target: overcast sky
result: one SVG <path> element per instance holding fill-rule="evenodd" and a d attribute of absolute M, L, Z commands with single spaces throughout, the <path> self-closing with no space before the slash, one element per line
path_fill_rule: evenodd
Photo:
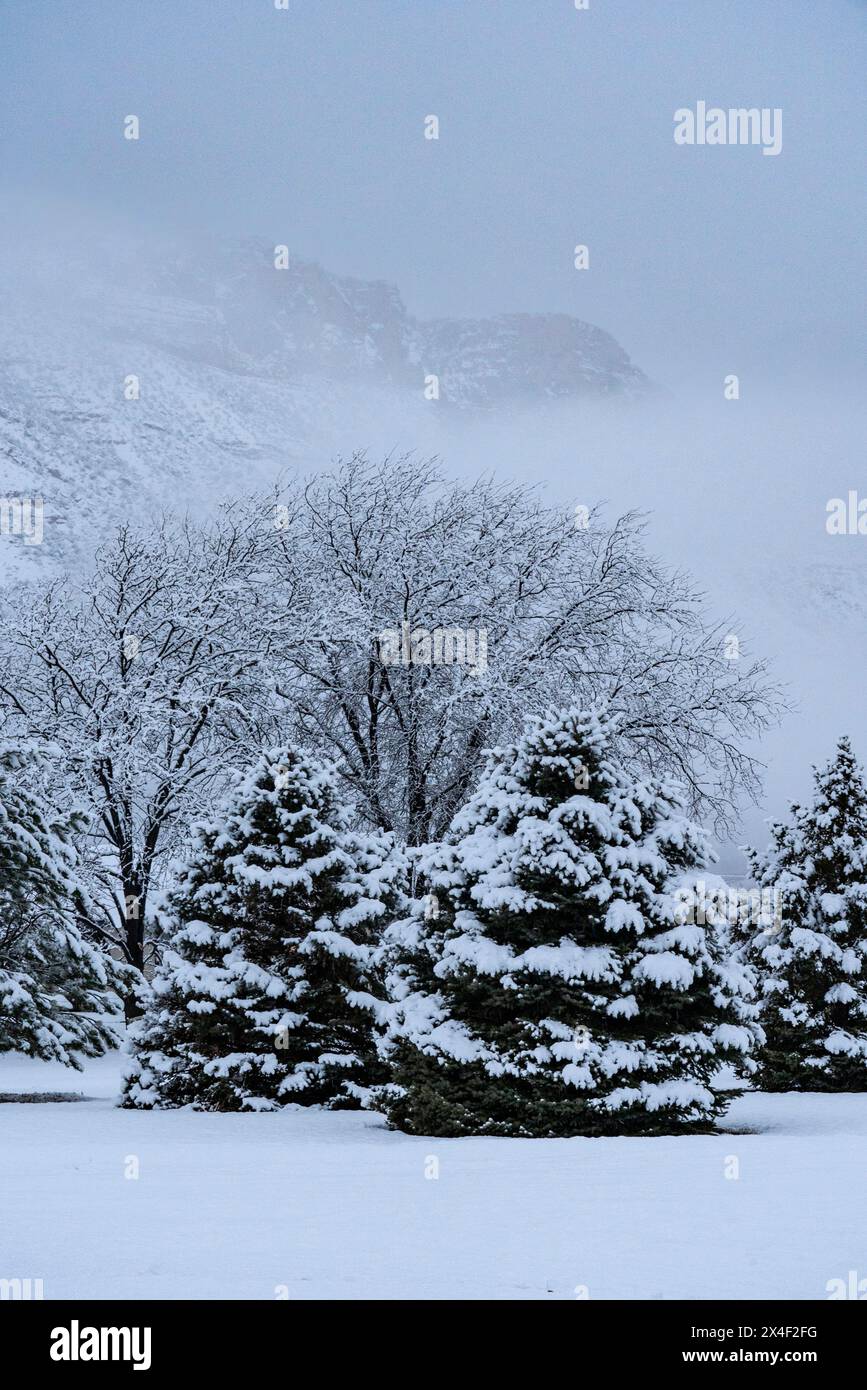
<path fill-rule="evenodd" d="M 862 274 L 867 113 L 867 4 L 854 0 L 590 0 L 590 11 L 577 11 L 572 0 L 289 0 L 288 12 L 262 0 L 0 0 L 4 78 L 0 114 L 6 187 L 41 193 L 141 226 L 181 226 L 264 236 L 343 273 L 395 281 L 412 311 L 427 316 L 549 309 L 574 313 L 610 330 L 650 374 L 674 386 L 685 365 L 707 355 L 736 364 L 807 336 L 826 357 L 848 359 L 863 343 Z M 754 147 L 680 148 L 673 141 L 673 112 L 702 100 L 721 106 L 781 107 L 784 148 L 775 158 Z M 575 271 L 571 251 L 578 241 L 590 245 L 591 270 Z M 142 121 L 139 143 L 122 139 L 122 119 L 132 113 Z M 440 140 L 423 139 L 424 116 L 440 120 Z"/>

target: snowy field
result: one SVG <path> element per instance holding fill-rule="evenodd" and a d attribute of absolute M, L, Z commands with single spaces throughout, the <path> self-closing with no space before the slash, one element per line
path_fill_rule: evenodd
<path fill-rule="evenodd" d="M 276 1116 L 122 1111 L 112 1105 L 121 1066 L 117 1057 L 102 1058 L 81 1074 L 8 1056 L 0 1059 L 0 1093 L 84 1092 L 86 1101 L 0 1104 L 0 1278 L 43 1278 L 45 1298 L 574 1299 L 583 1285 L 592 1298 L 825 1299 L 827 1282 L 867 1268 L 867 1096 L 744 1095 L 734 1103 L 719 1137 L 584 1140 L 418 1139 L 387 1131 L 378 1116 L 289 1110 Z M 439 1178 L 427 1178 L 431 1157 L 439 1162 Z M 139 1178 L 124 1175 L 138 1159 Z"/>

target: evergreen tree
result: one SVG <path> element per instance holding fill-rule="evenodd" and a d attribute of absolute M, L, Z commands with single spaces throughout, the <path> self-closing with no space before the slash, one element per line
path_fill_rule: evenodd
<path fill-rule="evenodd" d="M 771 825 L 771 844 L 765 852 L 747 851 L 758 883 L 777 890 L 782 901 L 781 925 L 768 927 L 753 937 L 752 950 L 761 974 L 764 1040 L 756 1083 L 766 1090 L 867 1091 L 867 786 L 847 738 L 840 739 L 835 757 L 821 772 L 814 769 L 815 795 L 811 806 L 791 805 L 789 822 Z"/>
<path fill-rule="evenodd" d="M 413 917 L 388 932 L 396 958 L 390 974 L 393 999 L 385 1044 L 395 1075 L 381 1099 L 391 1124 L 408 1132 L 449 1136 L 471 1134 L 542 1136 L 667 1133 L 686 1128 L 708 1128 L 726 1104 L 709 1083 L 722 1062 L 743 1064 L 754 1042 L 750 971 L 723 958 L 705 928 L 683 921 L 674 878 L 709 861 L 704 833 L 686 819 L 679 786 L 628 775 L 611 754 L 612 727 L 604 716 L 572 710 L 534 722 L 516 746 L 492 754 L 476 794 L 454 821 L 445 844 L 431 850 L 422 866 L 430 892 Z"/>
<path fill-rule="evenodd" d="M 122 1010 L 119 995 L 126 988 L 126 971 L 82 938 L 77 922 L 82 900 L 75 881 L 76 859 L 73 839 L 81 827 L 76 818 L 52 813 L 43 787 L 45 768 L 36 754 L 0 746 L 0 1051 L 14 1051 L 80 1068 L 79 1055 L 96 1056 L 119 1044 L 117 1026 Z"/>
<path fill-rule="evenodd" d="M 272 1110 L 292 1102 L 342 1107 L 363 1103 L 368 1086 L 383 1079 L 372 1027 L 380 991 L 376 969 L 377 943 L 390 902 L 396 900 L 402 863 L 385 838 L 353 835 L 338 801 L 333 771 L 290 747 L 266 753 L 248 774 L 239 779 L 217 818 L 198 827 L 189 869 L 171 901 L 168 949 L 153 982 L 153 1001 L 134 1030 L 134 1063 L 125 1083 L 124 1105 L 146 1108 L 191 1105 L 204 1110 Z"/>

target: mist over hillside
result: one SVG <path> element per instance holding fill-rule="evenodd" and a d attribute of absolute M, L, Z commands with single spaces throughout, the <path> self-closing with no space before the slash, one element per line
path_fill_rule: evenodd
<path fill-rule="evenodd" d="M 767 656 L 793 704 L 782 728 L 765 736 L 761 755 L 768 765 L 765 812 L 781 814 L 786 798 L 805 792 L 809 762 L 824 758 L 831 731 L 860 734 L 867 641 L 867 580 L 856 537 L 826 534 L 826 501 L 846 494 L 857 474 L 865 411 L 844 376 L 824 381 L 812 404 L 792 385 L 785 357 L 743 377 L 741 399 L 727 400 L 718 375 L 652 388 L 649 380 L 605 332 L 565 316 L 545 315 L 421 323 L 409 317 L 394 287 L 332 276 L 320 267 L 292 260 L 282 273 L 261 244 L 206 242 L 199 257 L 188 245 L 133 242 L 104 235 L 101 244 L 72 243 L 65 265 L 8 247 L 3 264 L 5 311 L 0 329 L 1 492 L 45 498 L 45 543 L 29 548 L 13 535 L 0 539 L 4 574 L 28 574 L 81 565 L 117 521 L 171 511 L 207 512 L 223 497 L 270 486 L 277 477 L 311 473 L 360 448 L 374 455 L 407 450 L 439 457 L 455 478 L 485 474 L 534 482 L 568 511 L 605 502 L 608 514 L 637 508 L 647 513 L 648 542 L 668 565 L 686 568 L 750 655 Z M 761 811 L 746 810 L 744 836 L 762 838 Z M 735 874 L 745 867 L 736 848 L 728 847 L 723 866 Z M 439 399 L 423 389 L 428 369 L 438 368 Z"/>
<path fill-rule="evenodd" d="M 343 277 L 254 241 L 148 242 L 98 230 L 91 238 L 68 238 L 62 263 L 30 241 L 32 226 L 14 242 L 7 241 L 0 273 L 5 307 L 0 326 L 0 449 L 3 489 L 44 498 L 50 528 L 46 546 L 25 559 L 68 564 L 118 520 L 156 508 L 182 509 L 273 480 L 274 474 L 360 447 L 381 452 L 396 447 L 436 451 L 455 419 L 514 412 L 552 400 L 638 399 L 652 390 L 646 377 L 608 333 L 565 314 L 506 314 L 490 319 L 420 321 L 409 315 L 395 286 Z M 21 563 L 5 546 L 4 563 Z"/>

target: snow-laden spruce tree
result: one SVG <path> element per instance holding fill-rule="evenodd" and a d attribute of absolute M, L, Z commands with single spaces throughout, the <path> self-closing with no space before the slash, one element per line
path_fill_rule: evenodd
<path fill-rule="evenodd" d="M 78 821 L 54 811 L 44 793 L 45 768 L 37 755 L 4 746 L 0 748 L 0 1052 L 14 1051 L 80 1068 L 79 1056 L 95 1056 L 117 1045 L 125 971 L 83 939 L 77 924 L 82 902 L 76 882 L 76 855 L 73 843 Z"/>
<path fill-rule="evenodd" d="M 378 942 L 389 908 L 398 898 L 402 861 L 385 838 L 352 834 L 337 796 L 334 771 L 290 746 L 266 752 L 246 775 L 240 776 L 215 818 L 199 826 L 185 878 L 171 900 L 168 946 L 153 983 L 153 1001 L 134 1029 L 134 1063 L 124 1086 L 124 1105 L 145 1108 L 188 1105 L 207 1110 L 272 1110 L 290 1102 L 343 1107 L 363 1103 L 368 1086 L 383 1079 L 372 1027 L 379 993 L 376 960 Z"/>
<path fill-rule="evenodd" d="M 381 1100 L 391 1124 L 412 1134 L 550 1136 L 653 1133 L 708 1127 L 725 1104 L 709 1083 L 722 1063 L 746 1064 L 755 1039 L 750 971 L 722 956 L 706 928 L 684 921 L 673 882 L 710 859 L 703 832 L 686 818 L 678 784 L 629 776 L 610 754 L 610 722 L 605 715 L 570 710 L 533 722 L 516 746 L 493 752 L 475 795 L 454 821 L 445 844 L 432 849 L 422 867 L 429 893 L 413 918 L 393 925 L 387 936 L 397 959 L 390 972 L 393 999 L 385 1045 L 395 1073 Z"/>
<path fill-rule="evenodd" d="M 748 851 L 753 871 L 760 885 L 778 890 L 782 901 L 781 926 L 766 928 L 752 939 L 752 953 L 758 964 L 762 991 L 762 1023 L 766 1040 L 759 1057 L 758 1085 L 767 1090 L 867 1091 L 867 786 L 848 739 L 841 738 L 835 756 L 822 771 L 814 770 L 815 796 L 810 806 L 791 805 L 789 822 L 771 825 L 771 844 L 765 852 Z"/>

